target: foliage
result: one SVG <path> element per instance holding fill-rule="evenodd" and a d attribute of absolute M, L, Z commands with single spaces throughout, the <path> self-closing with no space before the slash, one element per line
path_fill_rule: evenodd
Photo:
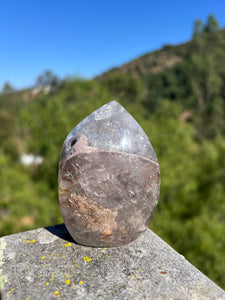
<path fill-rule="evenodd" d="M 12 162 L 7 156 L 0 152 L 0 200 L 1 198 L 0 207 L 0 235 L 21 231 L 49 224 L 61 222 L 61 218 L 59 213 L 59 209 L 57 205 L 57 199 L 43 180 L 37 183 L 33 180 L 29 171 L 24 168 L 18 163 Z"/>
<path fill-rule="evenodd" d="M 184 109 L 192 110 L 194 123 L 198 131 L 198 137 L 200 140 L 206 138 L 213 138 L 219 134 L 225 134 L 225 124 L 224 120 L 225 104 L 225 33 L 224 31 L 214 33 L 206 34 L 192 41 L 189 46 L 189 50 L 184 60 L 176 64 L 171 68 L 167 68 L 157 73 L 150 73 L 143 78 L 148 90 L 147 96 L 144 102 L 145 106 L 150 112 L 154 112 L 160 102 L 161 99 L 166 99 L 180 103 Z"/>
<path fill-rule="evenodd" d="M 114 73 L 110 74 L 107 76 L 101 81 L 103 85 L 107 87 L 111 92 L 114 98 L 117 99 L 122 100 L 126 102 L 131 102 L 138 101 L 143 97 L 144 93 L 144 86 L 141 80 L 137 79 L 130 75 L 119 72 L 118 73 Z"/>

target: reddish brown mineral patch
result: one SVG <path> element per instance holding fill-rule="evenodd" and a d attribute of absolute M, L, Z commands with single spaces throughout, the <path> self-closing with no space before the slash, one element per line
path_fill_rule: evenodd
<path fill-rule="evenodd" d="M 161 274 L 164 275 L 167 273 L 164 271 L 160 271 Z"/>
<path fill-rule="evenodd" d="M 107 236 L 105 237 L 112 236 L 112 231 L 110 230 L 106 230 L 108 231 L 104 231 L 102 232 L 102 236 Z"/>
<path fill-rule="evenodd" d="M 82 135 L 81 135 L 79 139 L 73 144 L 75 145 L 73 151 L 72 150 L 72 155 L 80 153 L 88 153 L 93 151 L 97 151 L 97 149 L 93 147 L 88 146 L 87 141 L 87 140 L 86 136 Z"/>
<path fill-rule="evenodd" d="M 102 206 L 95 202 L 91 200 L 81 196 L 74 193 L 73 192 L 70 196 L 69 202 L 71 206 L 72 206 L 74 210 L 75 216 L 79 218 L 80 222 L 87 228 L 91 231 L 99 231 L 103 233 L 108 236 L 112 234 L 112 230 L 117 228 L 117 224 L 115 220 L 117 213 L 116 211 L 111 210 L 103 208 Z"/>

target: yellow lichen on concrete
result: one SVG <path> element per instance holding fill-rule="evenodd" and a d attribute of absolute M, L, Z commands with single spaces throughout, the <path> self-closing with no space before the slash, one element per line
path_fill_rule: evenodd
<path fill-rule="evenodd" d="M 55 291 L 54 294 L 55 295 L 59 295 L 59 291 Z"/>
<path fill-rule="evenodd" d="M 23 240 L 23 243 L 31 243 L 32 244 L 36 242 L 36 239 L 32 239 L 34 240 Z"/>
<path fill-rule="evenodd" d="M 69 243 L 64 244 L 64 247 L 69 247 L 73 245 L 69 242 Z"/>
<path fill-rule="evenodd" d="M 83 257 L 84 260 L 88 262 L 92 261 L 93 260 L 89 257 Z"/>

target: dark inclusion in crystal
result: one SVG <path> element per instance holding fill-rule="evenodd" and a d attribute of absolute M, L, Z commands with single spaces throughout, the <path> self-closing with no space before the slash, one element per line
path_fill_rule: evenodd
<path fill-rule="evenodd" d="M 96 110 L 77 125 L 69 134 L 64 143 L 60 161 L 59 184 L 59 199 L 61 212 L 66 226 L 74 240 L 80 244 L 99 247 L 106 247 L 122 245 L 132 241 L 148 228 L 158 201 L 160 186 L 160 170 L 156 155 L 150 142 L 141 127 L 129 113 L 116 101 L 112 101 Z"/>

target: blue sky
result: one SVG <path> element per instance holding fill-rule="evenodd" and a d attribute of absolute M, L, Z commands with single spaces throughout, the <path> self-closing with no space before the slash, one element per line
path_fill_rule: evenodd
<path fill-rule="evenodd" d="M 61 78 L 68 76 L 80 76 L 90 78 L 103 72 L 113 67 L 118 66 L 135 58 L 147 52 L 158 49 L 166 44 L 177 44 L 191 39 L 194 19 L 199 18 L 206 22 L 208 15 L 213 13 L 222 27 L 225 27 L 225 0 L 192 0 L 184 1 L 172 0 L 168 1 L 134 0 L 107 1 L 99 0 L 94 1 L 88 0 L 79 1 L 75 0 L 7 0 L 0 2 L 0 90 L 5 81 L 9 81 L 14 87 L 20 89 L 34 85 L 37 76 L 47 69 L 51 70 Z"/>

